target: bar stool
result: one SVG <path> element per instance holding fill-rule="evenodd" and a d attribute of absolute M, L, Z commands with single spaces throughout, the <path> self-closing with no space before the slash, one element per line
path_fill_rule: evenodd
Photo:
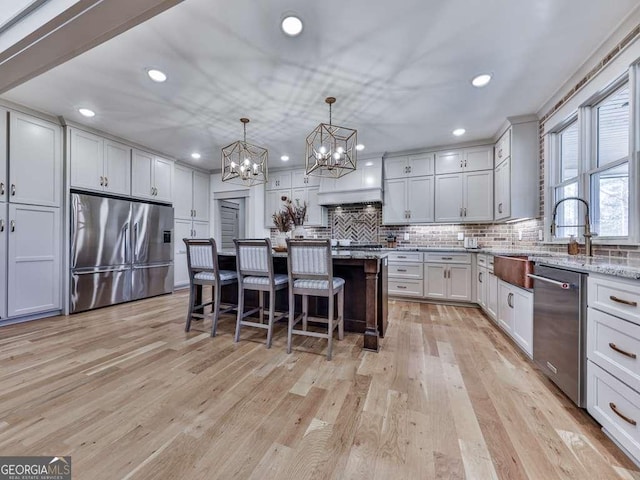
<path fill-rule="evenodd" d="M 193 316 L 205 318 L 204 314 L 193 313 L 197 309 L 201 309 L 204 313 L 204 307 L 213 304 L 213 316 L 211 336 L 216 336 L 217 324 L 220 314 L 237 309 L 236 305 L 225 306 L 221 311 L 221 292 L 223 286 L 230 285 L 237 283 L 237 273 L 229 270 L 220 270 L 218 264 L 218 257 L 216 243 L 213 238 L 205 239 L 192 239 L 184 238 L 183 240 L 186 246 L 187 260 L 190 282 L 190 288 L 189 309 L 186 323 L 185 332 L 190 330 L 191 321 Z M 208 285 L 212 286 L 212 301 L 195 305 L 196 299 L 196 289 Z"/>
<path fill-rule="evenodd" d="M 250 239 L 240 240 L 234 239 L 236 250 L 236 259 L 238 282 L 238 308 L 235 338 L 235 342 L 239 341 L 241 325 L 267 329 L 266 347 L 270 349 L 272 342 L 273 324 L 286 316 L 286 312 L 275 319 L 275 304 L 277 291 L 287 288 L 289 280 L 287 274 L 274 274 L 273 264 L 272 247 L 269 239 Z M 245 290 L 257 291 L 259 296 L 259 306 L 244 313 L 244 294 Z M 264 295 L 267 291 L 269 295 L 269 316 L 268 323 L 264 325 Z M 259 310 L 260 323 L 243 319 Z"/>
<path fill-rule="evenodd" d="M 333 277 L 333 269 L 330 240 L 293 240 L 287 239 L 288 255 L 289 295 L 289 311 L 287 353 L 291 353 L 292 334 L 323 338 L 327 338 L 328 342 L 327 359 L 331 360 L 332 355 L 333 333 L 336 326 L 338 327 L 338 339 L 342 340 L 344 336 L 344 289 L 345 281 L 341 278 Z M 327 334 L 307 330 L 308 314 L 308 296 L 328 297 L 328 303 Z M 295 295 L 302 295 L 302 314 L 295 316 Z M 334 296 L 338 295 L 337 305 L 338 319 L 334 323 Z M 303 323 L 302 331 L 294 328 L 301 319 Z"/>

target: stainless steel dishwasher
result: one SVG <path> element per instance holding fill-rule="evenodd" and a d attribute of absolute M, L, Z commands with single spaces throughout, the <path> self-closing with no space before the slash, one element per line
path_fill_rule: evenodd
<path fill-rule="evenodd" d="M 586 398 L 585 391 L 586 365 L 586 279 L 587 275 L 576 272 L 554 267 L 535 265 L 533 274 L 528 275 L 534 282 L 533 360 L 542 371 L 578 406 L 585 407 Z"/>

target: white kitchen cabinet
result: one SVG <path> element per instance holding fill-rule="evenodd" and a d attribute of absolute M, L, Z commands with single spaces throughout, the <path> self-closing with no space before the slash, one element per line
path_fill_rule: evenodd
<path fill-rule="evenodd" d="M 482 267 L 478 266 L 476 276 L 476 301 L 484 311 L 487 307 L 487 292 L 488 282 L 487 271 L 486 267 Z"/>
<path fill-rule="evenodd" d="M 448 268 L 447 280 L 448 278 L 448 299 L 458 301 L 472 301 L 471 288 L 471 265 L 450 265 Z"/>
<path fill-rule="evenodd" d="M 284 205 L 284 202 L 287 198 L 291 198 L 292 194 L 291 190 L 271 190 L 265 192 L 265 226 L 268 228 L 275 228 L 272 218 L 273 214 L 280 211 Z M 281 199 L 285 197 L 285 200 Z"/>
<path fill-rule="evenodd" d="M 450 263 L 424 263 L 425 287 L 424 296 L 430 298 L 436 298 L 458 301 L 471 301 L 471 266 L 469 265 Z"/>
<path fill-rule="evenodd" d="M 440 299 L 447 299 L 447 264 L 439 264 L 425 263 L 424 268 L 425 285 L 424 296 L 429 298 Z"/>
<path fill-rule="evenodd" d="M 486 311 L 490 318 L 497 321 L 498 309 L 498 278 L 491 271 L 487 270 L 487 306 Z"/>
<path fill-rule="evenodd" d="M 184 238 L 210 238 L 209 223 L 182 219 L 174 219 L 174 287 L 179 288 L 189 284 L 189 279 L 186 252 L 186 247 L 184 243 Z"/>
<path fill-rule="evenodd" d="M 7 152 L 8 154 L 7 142 L 8 134 L 7 136 L 8 116 L 8 111 L 0 108 L 0 202 L 5 202 L 8 200 L 7 189 L 8 159 Z"/>
<path fill-rule="evenodd" d="M 498 323 L 516 342 L 529 356 L 532 356 L 533 328 L 533 293 L 529 291 L 507 283 L 498 279 Z"/>
<path fill-rule="evenodd" d="M 61 203 L 62 181 L 61 138 L 61 128 L 57 125 L 22 113 L 10 112 L 9 142 L 9 202 L 14 203 L 59 207 Z"/>
<path fill-rule="evenodd" d="M 311 227 L 319 226 L 326 227 L 328 223 L 328 216 L 326 207 L 320 205 L 319 195 L 320 187 L 320 178 L 306 175 L 304 170 L 295 170 L 293 171 L 281 172 L 271 177 L 269 182 L 272 186 L 277 185 L 290 185 L 286 188 L 270 189 L 265 190 L 265 226 L 268 228 L 274 228 L 272 216 L 274 212 L 279 211 L 284 204 L 283 197 L 290 199 L 294 202 L 299 199 L 300 204 L 307 201 L 307 219 L 304 225 Z"/>
<path fill-rule="evenodd" d="M 286 171 L 282 172 L 269 173 L 269 178 L 266 190 L 277 190 L 290 189 L 292 186 L 292 171 Z"/>
<path fill-rule="evenodd" d="M 539 215 L 539 153 L 540 145 L 538 120 L 534 117 L 517 117 L 508 119 L 509 126 L 495 145 L 495 199 L 494 212 L 496 220 L 505 221 L 517 219 L 532 218 Z"/>
<path fill-rule="evenodd" d="M 484 222 L 493 220 L 493 170 L 487 170 L 460 174 L 435 175 L 435 221 L 440 223 L 453 222 Z"/>
<path fill-rule="evenodd" d="M 434 176 L 423 176 L 403 179 L 393 179 L 385 181 L 385 201 L 383 205 L 383 224 L 405 224 L 433 222 L 434 218 Z"/>
<path fill-rule="evenodd" d="M 93 190 L 122 195 L 130 195 L 131 163 L 131 149 L 127 146 L 84 131 L 73 128 L 70 132 L 70 168 L 71 186 L 76 188 Z"/>
<path fill-rule="evenodd" d="M 483 170 L 493 169 L 494 165 L 493 160 L 493 146 L 488 145 L 472 147 L 458 150 L 449 150 L 436 153 L 435 162 L 435 173 L 439 175 L 444 174 L 459 173 Z"/>
<path fill-rule="evenodd" d="M 8 204 L 4 202 L 0 202 L 0 321 L 7 319 L 7 253 L 8 231 L 7 229 L 9 224 L 8 217 Z"/>
<path fill-rule="evenodd" d="M 384 159 L 384 173 L 385 179 L 401 178 L 432 175 L 434 174 L 434 163 L 435 153 L 424 153 L 400 157 L 393 157 Z"/>
<path fill-rule="evenodd" d="M 304 170 L 296 170 L 291 173 L 291 188 L 312 187 L 319 186 L 320 182 L 320 177 L 316 176 L 308 176 Z"/>
<path fill-rule="evenodd" d="M 61 308 L 60 287 L 61 270 L 60 265 L 60 209 L 41 206 L 11 204 L 9 208 L 8 237 L 8 258 L 7 269 L 8 289 L 7 293 L 8 303 L 8 316 L 13 317 L 57 310 Z"/>
<path fill-rule="evenodd" d="M 173 196 L 174 218 L 185 219 L 192 219 L 200 221 L 208 221 L 209 215 L 209 176 L 184 166 L 179 165 L 175 165 L 173 182 L 174 188 Z"/>
<path fill-rule="evenodd" d="M 319 186 L 315 186 L 307 188 L 307 198 L 308 206 L 307 215 L 308 217 L 305 225 L 312 226 L 327 226 L 328 222 L 328 213 L 326 208 L 319 205 Z"/>
<path fill-rule="evenodd" d="M 173 170 L 174 166 L 172 161 L 155 156 L 150 153 L 134 149 L 132 155 L 132 196 L 156 201 L 169 203 L 172 201 L 173 185 Z"/>

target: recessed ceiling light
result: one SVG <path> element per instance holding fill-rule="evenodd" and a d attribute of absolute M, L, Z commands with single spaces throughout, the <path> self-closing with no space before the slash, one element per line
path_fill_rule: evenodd
<path fill-rule="evenodd" d="M 196 152 L 195 152 L 191 154 L 191 157 L 194 159 L 199 159 L 201 158 L 201 154 Z"/>
<path fill-rule="evenodd" d="M 480 88 L 486 86 L 491 80 L 492 76 L 489 74 L 481 74 L 474 77 L 471 82 L 474 87 Z"/>
<path fill-rule="evenodd" d="M 359 151 L 361 151 L 365 149 L 365 145 L 363 144 L 357 144 L 356 146 L 356 150 Z"/>
<path fill-rule="evenodd" d="M 365 166 L 373 166 L 373 162 L 369 161 L 365 163 Z"/>
<path fill-rule="evenodd" d="M 79 108 L 78 111 L 80 114 L 86 117 L 93 117 L 96 115 L 94 111 L 90 109 L 86 108 Z"/>
<path fill-rule="evenodd" d="M 301 33 L 303 28 L 303 24 L 300 18 L 296 16 L 292 15 L 288 15 L 281 21 L 281 27 L 284 33 L 289 36 L 296 36 Z"/>
<path fill-rule="evenodd" d="M 461 136 L 465 134 L 466 132 L 467 131 L 463 128 L 460 128 L 453 130 L 453 132 L 452 132 L 454 136 Z"/>
<path fill-rule="evenodd" d="M 165 73 L 157 69 L 148 69 L 147 72 L 148 76 L 155 82 L 161 83 L 166 81 L 167 77 Z"/>
<path fill-rule="evenodd" d="M 281 157 L 281 161 L 285 162 L 289 160 L 289 156 L 285 155 L 282 155 Z"/>

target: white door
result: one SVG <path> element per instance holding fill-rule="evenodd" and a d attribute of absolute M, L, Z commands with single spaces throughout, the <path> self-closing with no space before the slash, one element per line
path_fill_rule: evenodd
<path fill-rule="evenodd" d="M 512 291 L 509 285 L 498 279 L 498 322 L 501 327 L 511 335 L 513 334 L 514 308 L 515 308 Z"/>
<path fill-rule="evenodd" d="M 173 197 L 173 171 L 174 165 L 172 161 L 157 157 L 154 159 L 153 176 L 153 184 L 156 189 L 155 200 L 167 202 L 171 202 Z"/>
<path fill-rule="evenodd" d="M 8 198 L 7 193 L 8 188 L 7 175 L 8 170 L 7 147 L 7 123 L 8 113 L 5 109 L 0 109 L 0 202 L 6 202 Z"/>
<path fill-rule="evenodd" d="M 472 301 L 471 274 L 471 265 L 458 265 L 452 264 L 448 266 L 448 298 L 452 300 L 461 301 Z"/>
<path fill-rule="evenodd" d="M 421 177 L 411 178 L 407 180 L 407 208 L 409 212 L 409 222 L 412 223 L 434 222 L 434 176 Z"/>
<path fill-rule="evenodd" d="M 60 290 L 60 252 L 59 248 L 60 228 L 60 209 L 56 208 L 14 204 L 9 206 L 8 273 L 8 316 L 11 317 L 61 309 Z"/>
<path fill-rule="evenodd" d="M 411 155 L 408 159 L 408 171 L 411 176 L 419 176 L 434 175 L 434 165 L 435 153 L 425 153 L 423 154 Z"/>
<path fill-rule="evenodd" d="M 131 195 L 131 148 L 125 145 L 109 140 L 104 140 L 104 163 L 105 191 L 113 194 L 126 195 Z"/>
<path fill-rule="evenodd" d="M 198 172 L 194 171 L 193 176 L 193 200 L 194 218 L 195 220 L 209 222 L 209 190 L 210 178 L 208 174 Z M 174 206 L 176 198 L 174 195 Z"/>
<path fill-rule="evenodd" d="M 471 171 L 494 169 L 493 154 L 493 146 L 482 146 L 480 147 L 467 148 L 464 152 L 464 170 L 468 172 Z"/>
<path fill-rule="evenodd" d="M 59 206 L 61 202 L 62 168 L 61 157 L 61 138 L 60 127 L 49 122 L 25 115 L 11 112 L 10 117 L 10 131 L 9 146 L 10 202 L 17 203 L 50 206 Z"/>
<path fill-rule="evenodd" d="M 221 243 L 218 247 L 220 250 L 233 251 L 235 250 L 235 244 L 233 240 L 239 238 L 239 205 L 231 202 L 221 201 L 220 204 L 221 232 Z"/>
<path fill-rule="evenodd" d="M 463 174 L 455 174 L 451 175 L 435 175 L 435 222 L 458 222 L 462 219 L 463 197 Z"/>
<path fill-rule="evenodd" d="M 424 293 L 424 297 L 437 298 L 446 298 L 447 290 L 447 280 L 446 276 L 447 268 L 447 264 L 436 264 L 424 263 L 424 276 L 425 280 Z"/>
<path fill-rule="evenodd" d="M 0 319 L 4 321 L 7 317 L 7 265 L 6 261 L 7 255 L 8 225 L 8 204 L 3 202 L 0 205 Z"/>
<path fill-rule="evenodd" d="M 463 170 L 463 151 L 446 151 L 436 153 L 435 166 L 435 174 L 446 174 L 462 172 Z"/>
<path fill-rule="evenodd" d="M 308 187 L 306 192 L 308 205 L 307 216 L 308 216 L 307 223 L 310 226 L 326 226 L 326 207 L 320 206 L 318 197 L 320 186 L 315 186 L 313 187 Z"/>
<path fill-rule="evenodd" d="M 384 175 L 386 180 L 387 179 L 406 178 L 408 175 L 408 163 L 406 157 L 399 157 L 397 158 L 388 158 L 384 160 Z"/>
<path fill-rule="evenodd" d="M 149 153 L 134 149 L 132 152 L 132 165 L 131 192 L 132 196 L 149 199 L 155 199 L 152 187 L 152 172 L 154 160 L 154 156 Z"/>
<path fill-rule="evenodd" d="M 189 279 L 187 263 L 186 246 L 183 240 L 185 238 L 194 238 L 191 220 L 174 219 L 174 287 L 184 286 L 189 284 Z M 198 237 L 202 239 L 207 237 Z"/>
<path fill-rule="evenodd" d="M 533 293 L 517 288 L 512 288 L 514 309 L 513 336 L 516 341 L 530 357 L 532 355 L 533 329 Z"/>
<path fill-rule="evenodd" d="M 464 185 L 463 190 L 465 195 L 464 204 L 463 221 L 468 222 L 489 221 L 493 220 L 493 169 L 487 171 L 473 172 L 464 174 Z"/>
<path fill-rule="evenodd" d="M 495 219 L 498 220 L 510 217 L 511 195 L 510 189 L 511 185 L 510 178 L 510 159 L 507 159 L 500 164 L 495 170 L 495 196 L 496 194 L 494 210 Z"/>
<path fill-rule="evenodd" d="M 102 137 L 76 129 L 72 129 L 70 133 L 70 179 L 72 188 L 73 187 L 103 191 L 105 182 L 103 163 L 104 145 L 104 141 Z"/>
<path fill-rule="evenodd" d="M 388 224 L 406 224 L 410 222 L 407 217 L 408 213 L 406 197 L 407 197 L 407 179 L 392 179 L 384 181 L 384 200 L 382 212 L 383 216 L 383 223 Z"/>
<path fill-rule="evenodd" d="M 494 274 L 487 271 L 487 312 L 491 318 L 495 320 L 497 319 L 498 303 L 498 279 Z"/>
<path fill-rule="evenodd" d="M 193 215 L 193 170 L 176 164 L 174 174 L 174 194 L 173 196 L 174 218 L 179 219 L 192 219 Z"/>
<path fill-rule="evenodd" d="M 487 295 L 488 279 L 487 272 L 486 268 L 482 267 L 478 267 L 477 276 L 477 303 L 485 310 L 487 306 Z"/>

